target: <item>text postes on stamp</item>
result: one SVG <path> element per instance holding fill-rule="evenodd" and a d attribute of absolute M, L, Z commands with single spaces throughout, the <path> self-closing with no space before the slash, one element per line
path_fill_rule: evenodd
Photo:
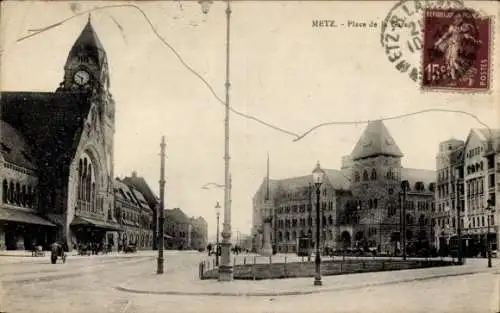
<path fill-rule="evenodd" d="M 402 0 L 392 7 L 381 25 L 381 44 L 389 61 L 393 64 L 394 68 L 401 73 L 408 75 L 414 81 L 419 83 L 422 77 L 421 62 L 421 50 L 423 47 L 422 31 L 423 27 L 423 17 L 425 9 L 438 8 L 443 9 L 464 8 L 463 0 Z"/>
<path fill-rule="evenodd" d="M 488 91 L 490 86 L 491 51 L 490 47 L 491 39 L 491 18 L 481 16 L 472 10 L 468 9 L 449 10 L 435 9 L 426 9 L 424 15 L 424 31 L 422 57 L 422 89 L 448 89 L 466 91 Z"/>

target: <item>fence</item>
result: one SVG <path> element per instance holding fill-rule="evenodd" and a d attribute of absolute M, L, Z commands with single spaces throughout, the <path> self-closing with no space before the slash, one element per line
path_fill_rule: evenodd
<path fill-rule="evenodd" d="M 314 276 L 315 272 L 314 256 L 310 258 L 306 257 L 301 257 L 289 255 L 260 256 L 256 255 L 233 256 L 233 263 L 234 279 L 266 279 L 292 277 L 307 277 Z M 322 257 L 322 275 L 333 275 L 365 272 L 395 270 L 421 268 L 452 265 L 457 263 L 451 258 L 408 258 L 404 260 L 400 257 L 376 257 L 337 256 L 333 257 Z M 217 277 L 218 268 L 215 264 L 215 259 L 209 259 L 199 263 L 199 275 L 200 279 L 212 279 Z"/>

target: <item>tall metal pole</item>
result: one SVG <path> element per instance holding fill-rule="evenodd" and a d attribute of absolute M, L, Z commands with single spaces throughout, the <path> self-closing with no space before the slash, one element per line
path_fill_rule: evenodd
<path fill-rule="evenodd" d="M 406 187 L 403 187 L 403 199 L 402 203 L 403 211 L 403 260 L 406 260 Z"/>
<path fill-rule="evenodd" d="M 487 231 L 486 242 L 487 246 L 488 262 L 488 268 L 491 268 L 492 266 L 492 254 L 490 240 L 489 241 L 490 235 L 490 212 L 494 211 L 490 205 L 491 204 L 490 200 L 487 200 L 487 225 Z"/>
<path fill-rule="evenodd" d="M 164 136 L 162 136 L 162 140 L 160 145 L 161 149 L 161 160 L 160 179 L 159 183 L 160 187 L 159 223 L 159 242 L 157 264 L 157 274 L 164 274 L 164 256 L 163 252 L 164 248 L 164 210 L 165 192 L 164 188 L 165 184 L 165 149 L 166 145 Z"/>
<path fill-rule="evenodd" d="M 319 246 L 320 242 L 320 228 L 321 230 L 320 223 L 320 187 L 316 185 L 316 196 L 317 200 L 316 207 L 316 247 L 315 266 L 316 274 L 314 282 L 315 287 L 316 286 L 320 286 L 322 285 L 321 274 L 321 259 Z"/>
<path fill-rule="evenodd" d="M 308 217 L 308 226 L 311 226 L 309 227 L 313 228 L 312 221 L 312 209 L 313 211 L 312 204 L 312 186 L 310 182 L 309 185 L 309 198 Z M 308 253 L 308 261 L 312 261 L 311 260 L 312 247 L 310 247 Z M 310 241 L 309 244 L 311 244 L 313 239 L 308 237 Z M 309 221 L 310 219 L 311 221 L 311 225 L 309 225 Z M 312 233 L 311 232 L 311 236 L 312 238 Z"/>
<path fill-rule="evenodd" d="M 406 260 L 406 199 L 408 187 L 408 183 L 409 184 L 407 180 L 405 180 L 401 182 L 402 195 L 401 205 L 401 209 L 402 235 L 402 241 L 403 245 L 402 249 L 403 255 L 403 260 Z"/>
<path fill-rule="evenodd" d="M 455 170 L 455 183 L 456 205 L 455 204 L 456 211 L 456 224 L 458 244 L 458 262 L 459 264 L 463 264 L 463 258 L 461 228 L 461 214 L 460 210 L 461 210 L 459 203 L 459 196 L 458 192 L 459 190 L 458 186 L 460 177 L 459 176 L 459 170 L 457 167 Z"/>
<path fill-rule="evenodd" d="M 219 231 L 219 225 L 220 213 L 218 212 L 216 213 L 217 223 L 217 227 L 216 244 L 216 266 L 219 266 Z"/>
<path fill-rule="evenodd" d="M 229 170 L 230 168 L 229 141 L 229 117 L 230 99 L 229 95 L 230 85 L 230 19 L 231 13 L 230 0 L 227 0 L 226 15 L 226 71 L 225 94 L 225 142 L 225 152 L 224 156 L 225 170 L 224 217 L 222 236 L 222 244 L 221 259 L 222 263 L 219 269 L 219 281 L 229 281 L 233 280 L 233 268 L 231 262 L 230 252 L 231 242 L 231 204 L 230 197 L 231 187 Z"/>

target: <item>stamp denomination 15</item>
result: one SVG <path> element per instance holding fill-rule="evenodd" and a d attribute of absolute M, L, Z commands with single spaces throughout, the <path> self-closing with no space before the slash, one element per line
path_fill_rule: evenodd
<path fill-rule="evenodd" d="M 423 70 L 422 89 L 450 89 L 464 91 L 485 91 L 490 89 L 491 50 L 491 17 L 483 16 L 472 10 L 468 9 L 443 10 L 438 9 L 426 9 L 424 19 L 424 46 L 422 52 L 422 66 Z"/>

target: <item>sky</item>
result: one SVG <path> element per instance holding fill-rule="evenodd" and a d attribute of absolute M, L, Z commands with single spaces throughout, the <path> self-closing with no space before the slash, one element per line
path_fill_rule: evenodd
<path fill-rule="evenodd" d="M 499 71 L 493 72 L 495 85 L 489 93 L 422 91 L 417 83 L 395 69 L 380 44 L 381 22 L 397 2 L 387 1 L 260 1 L 241 1 L 232 3 L 230 59 L 230 105 L 238 111 L 251 115 L 294 133 L 302 133 L 322 122 L 371 120 L 433 108 L 467 111 L 491 127 L 498 127 Z M 209 236 L 215 235 L 216 216 L 214 206 L 218 200 L 223 205 L 223 189 L 201 189 L 208 182 L 224 184 L 224 108 L 204 84 L 183 65 L 171 50 L 158 39 L 140 12 L 131 7 L 99 10 L 92 13 L 92 23 L 107 53 L 110 68 L 111 92 L 116 102 L 115 177 L 129 176 L 134 169 L 159 193 L 161 135 L 165 136 L 167 145 L 165 207 L 178 207 L 191 216 L 203 216 L 209 224 Z M 297 141 L 290 135 L 236 115 L 230 114 L 230 147 L 232 180 L 232 230 L 250 233 L 252 213 L 252 198 L 266 174 L 266 159 L 270 155 L 270 177 L 274 179 L 310 174 L 318 160 L 323 168 L 340 168 L 341 157 L 351 153 L 366 124 L 362 123 L 322 127 Z M 104 1 L 55 2 L 3 1 L 1 9 L 1 91 L 55 91 L 63 78 L 64 66 L 69 50 L 89 18 L 84 14 L 31 38 L 16 43 L 32 29 L 42 28 L 89 9 L 110 4 Z M 225 42 L 225 3 L 215 2 L 205 16 L 196 1 L 140 1 L 139 5 L 158 32 L 196 72 L 210 84 L 220 98 L 224 99 L 226 47 Z M 456 113 L 432 112 L 383 122 L 404 154 L 403 167 L 435 169 L 435 159 L 439 142 L 453 137 L 465 140 L 470 129 L 482 126 L 472 117 Z M 335 20 L 337 24 L 352 22 L 376 22 L 378 27 L 313 27 L 313 20 Z M 499 4 L 489 1 L 466 1 L 467 5 L 498 16 Z M 420 55 L 404 52 L 409 63 L 419 66 Z"/>

